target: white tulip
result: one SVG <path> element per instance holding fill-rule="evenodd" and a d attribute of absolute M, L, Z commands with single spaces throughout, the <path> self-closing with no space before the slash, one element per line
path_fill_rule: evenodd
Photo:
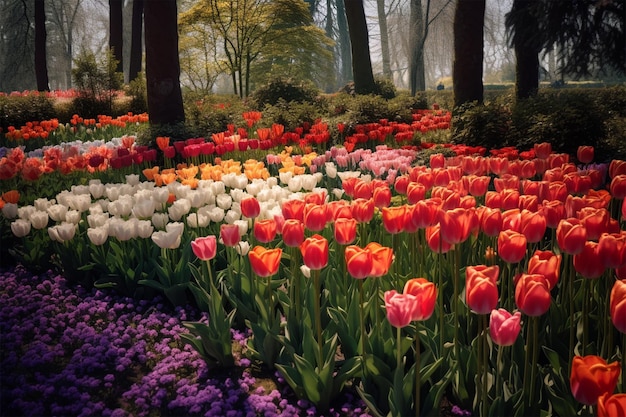
<path fill-rule="evenodd" d="M 177 221 L 181 220 L 183 216 L 189 213 L 191 209 L 191 205 L 190 201 L 185 198 L 181 199 L 177 199 L 172 205 L 173 206 L 168 207 L 168 213 L 171 220 Z"/>
<path fill-rule="evenodd" d="M 11 229 L 14 235 L 19 238 L 23 237 L 29 234 L 31 229 L 31 224 L 29 220 L 19 218 L 11 223 Z"/>
<path fill-rule="evenodd" d="M 68 200 L 68 206 L 72 209 L 77 210 L 82 213 L 88 209 L 92 202 L 90 194 L 79 194 L 81 195 L 76 195 L 72 197 L 72 198 Z"/>
<path fill-rule="evenodd" d="M 109 218 L 109 214 L 107 213 L 94 213 L 87 215 L 87 222 L 90 228 L 95 228 L 103 226 L 107 224 Z"/>
<path fill-rule="evenodd" d="M 226 210 L 230 208 L 232 204 L 232 199 L 230 195 L 223 193 L 216 196 L 216 205 L 223 209 Z"/>
<path fill-rule="evenodd" d="M 311 276 L 311 272 L 310 268 L 303 264 L 303 265 L 300 266 L 300 269 L 302 273 L 306 278 L 310 278 Z"/>
<path fill-rule="evenodd" d="M 205 214 L 201 214 L 199 211 L 194 213 L 190 213 L 186 218 L 187 225 L 192 228 L 205 227 L 209 225 L 210 221 L 209 217 Z"/>
<path fill-rule="evenodd" d="M 120 195 L 120 188 L 118 185 L 114 184 L 109 184 L 105 185 L 105 194 L 110 201 L 114 201 L 118 199 Z"/>
<path fill-rule="evenodd" d="M 98 199 L 104 196 L 105 191 L 105 187 L 104 184 L 102 184 L 100 180 L 90 180 L 89 185 L 89 191 L 93 198 L 94 199 Z"/>
<path fill-rule="evenodd" d="M 132 186 L 136 186 L 139 184 L 140 178 L 138 174 L 129 174 L 125 176 L 126 178 L 126 183 Z"/>
<path fill-rule="evenodd" d="M 169 217 L 167 213 L 154 213 L 151 220 L 155 228 L 160 230 L 165 229 L 166 224 L 170 221 Z"/>
<path fill-rule="evenodd" d="M 35 207 L 31 205 L 27 205 L 29 206 L 18 207 L 17 211 L 17 215 L 20 219 L 29 220 L 32 213 L 36 211 Z"/>
<path fill-rule="evenodd" d="M 132 212 L 133 206 L 133 202 L 132 197 L 126 195 L 122 195 L 116 200 L 109 203 L 108 210 L 113 216 L 124 217 L 129 217 Z"/>
<path fill-rule="evenodd" d="M 228 210 L 225 215 L 223 219 L 225 223 L 230 224 L 231 224 L 240 219 L 241 219 L 241 213 L 233 210 Z"/>
<path fill-rule="evenodd" d="M 337 200 L 343 199 L 342 198 L 344 194 L 344 190 L 339 188 L 334 188 L 332 191 L 333 194 Z"/>
<path fill-rule="evenodd" d="M 236 252 L 241 256 L 246 256 L 248 253 L 250 249 L 250 243 L 246 241 L 240 241 L 235 247 Z"/>
<path fill-rule="evenodd" d="M 211 206 L 213 207 L 208 207 L 207 212 L 207 214 L 211 222 L 218 223 L 222 222 L 224 220 L 225 216 L 225 210 L 221 208 L 216 206 Z"/>
<path fill-rule="evenodd" d="M 34 228 L 39 230 L 43 229 L 47 227 L 49 222 L 49 217 L 47 212 L 43 211 L 37 210 L 30 215 L 30 221 L 33 227 Z"/>
<path fill-rule="evenodd" d="M 63 243 L 63 242 L 71 240 L 75 235 L 76 229 L 76 225 L 66 222 L 62 223 L 48 228 L 48 233 L 51 239 L 55 241 Z"/>
<path fill-rule="evenodd" d="M 68 210 L 68 207 L 64 205 L 60 204 L 52 204 L 47 210 L 47 212 L 51 219 L 56 222 L 60 222 L 63 221 Z M 7 206 L 6 204 L 5 207 Z"/>
<path fill-rule="evenodd" d="M 136 228 L 134 223 L 117 217 L 113 217 L 109 219 L 108 226 L 109 235 L 114 237 L 121 241 L 127 241 L 131 239 L 136 237 L 137 233 Z"/>
<path fill-rule="evenodd" d="M 312 191 L 316 186 L 318 182 L 316 175 L 306 174 L 299 177 L 302 177 L 302 188 L 303 188 L 308 191 Z"/>
<path fill-rule="evenodd" d="M 199 208 L 205 204 L 205 195 L 197 190 L 191 190 L 186 194 L 186 198 L 190 203 L 191 207 L 195 208 Z"/>
<path fill-rule="evenodd" d="M 154 228 L 151 221 L 149 220 L 137 220 L 136 225 L 137 233 L 138 237 L 145 238 L 143 239 L 151 237 L 152 233 L 154 232 Z"/>
<path fill-rule="evenodd" d="M 108 238 L 108 226 L 101 226 L 94 228 L 87 228 L 87 235 L 92 244 L 99 246 L 105 243 Z"/>
<path fill-rule="evenodd" d="M 240 174 L 235 177 L 234 187 L 232 188 L 245 189 L 248 184 L 248 179 L 246 175 L 244 174 Z"/>
<path fill-rule="evenodd" d="M 334 179 L 337 177 L 337 166 L 332 162 L 326 162 L 325 164 L 325 168 L 326 174 L 329 178 Z"/>
<path fill-rule="evenodd" d="M 166 231 L 158 231 L 153 233 L 151 237 L 154 242 L 161 248 L 170 249 L 175 249 L 180 246 L 182 233 L 184 229 L 184 224 L 179 222 L 174 222 L 166 224 Z"/>
<path fill-rule="evenodd" d="M 150 197 L 145 198 L 137 199 L 136 198 L 132 211 L 133 216 L 139 219 L 147 219 L 151 218 L 154 213 L 156 208 L 154 200 Z"/>
<path fill-rule="evenodd" d="M 38 198 L 34 201 L 34 205 L 37 210 L 42 211 L 46 211 L 48 207 L 50 207 L 53 203 L 49 200 L 45 198 Z"/>
<path fill-rule="evenodd" d="M 232 223 L 239 227 L 239 230 L 240 236 L 244 236 L 247 233 L 248 229 L 248 222 L 244 220 L 237 220 Z"/>
<path fill-rule="evenodd" d="M 163 205 L 163 204 L 168 203 L 167 202 L 169 198 L 169 190 L 165 187 L 161 187 L 159 188 L 155 188 L 152 195 L 156 202 Z"/>
<path fill-rule="evenodd" d="M 234 202 L 240 203 L 243 198 L 247 198 L 251 196 L 251 195 L 241 189 L 232 189 L 229 194 Z"/>
<path fill-rule="evenodd" d="M 296 192 L 301 190 L 303 187 L 302 183 L 303 179 L 301 175 L 297 175 L 299 176 L 294 176 L 290 178 L 287 184 L 288 189 L 292 192 Z"/>
<path fill-rule="evenodd" d="M 81 213 L 77 210 L 68 210 L 65 217 L 65 221 L 68 223 L 71 223 L 77 226 L 81 219 Z"/>
<path fill-rule="evenodd" d="M 293 174 L 291 171 L 287 171 L 285 172 L 280 172 L 279 175 L 280 182 L 283 184 L 287 184 L 287 186 L 289 182 L 293 176 Z"/>
<path fill-rule="evenodd" d="M 215 196 L 218 196 L 225 193 L 225 183 L 222 181 L 214 181 L 213 183 L 212 181 L 210 188 L 212 192 Z"/>
<path fill-rule="evenodd" d="M 278 178 L 274 177 L 270 177 L 264 182 L 266 182 L 266 186 L 269 188 L 272 188 L 278 185 Z"/>
<path fill-rule="evenodd" d="M 72 194 L 77 195 L 90 194 L 89 187 L 88 185 L 72 185 L 70 188 Z"/>

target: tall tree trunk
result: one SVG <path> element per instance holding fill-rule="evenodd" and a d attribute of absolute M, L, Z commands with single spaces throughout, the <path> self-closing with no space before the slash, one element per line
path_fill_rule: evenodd
<path fill-rule="evenodd" d="M 185 119 L 180 80 L 180 67 L 178 49 L 177 13 L 176 0 L 161 0 L 159 1 L 145 1 L 144 8 L 145 40 L 146 54 L 146 74 L 148 111 L 150 119 L 150 123 L 156 125 L 182 123 Z"/>
<path fill-rule="evenodd" d="M 411 94 L 414 95 L 419 91 L 425 91 L 426 87 L 424 61 L 424 48 L 427 32 L 427 25 L 428 11 L 425 18 L 423 12 L 421 0 L 410 0 L 410 33 L 411 43 L 409 73 L 409 82 Z M 428 0 L 428 8 L 430 3 Z"/>
<path fill-rule="evenodd" d="M 383 71 L 383 76 L 388 79 L 392 78 L 390 59 L 389 37 L 388 34 L 387 17 L 385 4 L 385 0 L 377 0 L 377 10 L 379 25 L 380 34 L 381 50 L 382 61 Z"/>
<path fill-rule="evenodd" d="M 337 14 L 338 37 L 340 60 L 341 58 L 340 66 L 340 85 L 346 85 L 352 77 L 352 56 L 350 42 L 350 38 L 346 14 L 344 0 L 336 0 Z"/>
<path fill-rule="evenodd" d="M 144 0 L 133 0 L 131 35 L 130 62 L 129 63 L 129 81 L 133 81 L 141 71 L 142 63 L 142 50 L 143 14 Z"/>
<path fill-rule="evenodd" d="M 513 41 L 516 59 L 516 99 L 525 99 L 536 95 L 539 87 L 539 58 L 540 46 L 535 44 L 532 39 L 527 39 L 519 33 L 529 33 L 533 34 L 539 31 L 537 20 L 533 14 L 532 9 L 534 1 L 524 0 L 514 0 L 511 12 L 518 14 L 524 28 L 523 32 L 517 30 L 513 37 Z"/>
<path fill-rule="evenodd" d="M 458 0 L 455 12 L 454 23 L 454 52 L 453 75 L 454 106 L 475 101 L 483 103 L 484 96 L 482 76 L 483 70 L 484 17 L 486 0 Z"/>
<path fill-rule="evenodd" d="M 35 71 L 38 91 L 49 91 L 49 79 L 48 75 L 46 45 L 47 33 L 45 25 L 46 18 L 45 13 L 45 7 L 44 0 L 35 0 L 34 14 L 35 28 Z"/>
<path fill-rule="evenodd" d="M 345 0 L 345 8 L 351 44 L 352 58 L 352 70 L 356 94 L 369 94 L 375 92 L 375 83 L 371 63 L 368 32 L 363 0 Z"/>
<path fill-rule="evenodd" d="M 109 0 L 110 17 L 109 20 L 109 48 L 112 49 L 114 58 L 117 62 L 116 72 L 123 72 L 123 0 Z"/>

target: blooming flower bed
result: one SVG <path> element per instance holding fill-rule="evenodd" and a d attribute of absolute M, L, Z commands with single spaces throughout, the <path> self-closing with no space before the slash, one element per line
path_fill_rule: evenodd
<path fill-rule="evenodd" d="M 581 147 L 576 157 L 553 153 L 549 144 L 537 144 L 531 150 L 440 147 L 408 141 L 399 126 L 386 123 L 356 129 L 356 139 L 345 139 L 342 146 L 331 146 L 323 124 L 291 136 L 278 127 L 255 132 L 231 129 L 210 139 L 196 138 L 170 145 L 168 138 L 156 139 L 164 166 L 132 162 L 116 171 L 121 181 L 84 180 L 50 198 L 34 198 L 31 204 L 19 204 L 19 193 L 4 193 L 2 213 L 17 243 L 14 254 L 34 264 L 51 257 L 62 266 L 67 279 L 116 290 L 138 300 L 160 295 L 172 306 L 194 305 L 210 319 L 181 318 L 180 339 L 200 357 L 208 373 L 231 368 L 240 360 L 232 347 L 232 328 L 246 329 L 245 359 L 280 376 L 298 398 L 314 405 L 319 413 L 328 413 L 347 391 L 355 389 L 371 414 L 403 415 L 435 414 L 444 396 L 479 415 L 573 415 L 593 410 L 599 415 L 618 415 L 626 408 L 623 369 L 626 338 L 626 236 L 622 229 L 626 208 L 626 162 L 594 164 L 592 147 Z M 133 155 L 137 148 L 127 138 L 125 155 Z M 234 153 L 260 158 L 226 159 Z M 250 128 L 260 115 L 249 114 Z M 365 149 L 368 140 L 378 146 Z"/>

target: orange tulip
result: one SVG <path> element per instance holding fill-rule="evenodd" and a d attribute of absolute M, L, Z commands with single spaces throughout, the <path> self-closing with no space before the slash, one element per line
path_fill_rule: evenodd
<path fill-rule="evenodd" d="M 268 277 L 277 273 L 278 271 L 282 254 L 282 249 L 278 248 L 272 249 L 268 249 L 261 246 L 256 246 L 248 254 L 251 267 L 255 274 L 261 277 Z"/>
<path fill-rule="evenodd" d="M 498 300 L 498 291 L 497 282 L 500 268 L 496 265 L 492 266 L 479 265 L 477 266 L 467 266 L 466 271 L 466 302 L 469 308 L 477 314 L 487 314 L 496 308 Z"/>
<path fill-rule="evenodd" d="M 529 316 L 539 316 L 545 314 L 549 309 L 551 302 L 550 285 L 547 279 L 542 274 L 521 274 L 517 279 L 515 286 L 515 302 L 520 311 Z"/>
<path fill-rule="evenodd" d="M 169 147 L 170 139 L 169 137 L 157 137 L 156 140 L 157 145 L 160 150 L 163 151 L 164 151 Z"/>
<path fill-rule="evenodd" d="M 620 366 L 619 362 L 613 362 L 609 364 L 601 357 L 594 355 L 582 356 L 574 356 L 572 364 L 570 378 L 570 385 L 571 391 L 575 399 L 579 402 L 586 405 L 595 405 L 600 397 L 606 394 L 613 394 L 616 387 L 620 372 Z"/>
<path fill-rule="evenodd" d="M 358 222 L 362 223 L 366 223 L 372 220 L 374 213 L 375 206 L 373 199 L 367 199 L 357 198 L 352 201 L 351 205 L 352 215 Z"/>
<path fill-rule="evenodd" d="M 372 270 L 369 276 L 376 277 L 381 277 L 387 274 L 393 260 L 393 248 L 385 247 L 376 242 L 372 242 L 364 247 L 372 252 L 373 259 Z"/>
<path fill-rule="evenodd" d="M 352 243 L 356 238 L 356 231 L 357 221 L 352 218 L 338 218 L 334 224 L 334 237 L 338 244 L 343 245 L 347 245 Z"/>
<path fill-rule="evenodd" d="M 407 208 L 406 204 L 401 206 L 387 207 L 382 207 L 382 217 L 383 225 L 386 231 L 391 234 L 396 234 L 400 233 L 404 230 L 404 226 L 407 221 Z"/>
<path fill-rule="evenodd" d="M 558 281 L 560 273 L 560 268 L 562 256 L 560 254 L 556 255 L 551 251 L 546 251 L 536 250 L 532 257 L 530 259 L 528 265 L 528 274 L 540 274 L 545 276 L 550 285 L 550 289 L 554 288 Z"/>
<path fill-rule="evenodd" d="M 20 196 L 19 191 L 15 190 L 11 190 L 2 194 L 0 197 L 4 202 L 13 204 L 17 204 L 19 200 Z"/>
<path fill-rule="evenodd" d="M 526 253 L 527 241 L 526 237 L 522 234 L 509 229 L 510 230 L 502 230 L 499 234 L 497 239 L 498 249 L 498 253 L 503 260 L 508 263 L 513 263 L 520 262 L 524 257 Z"/>
<path fill-rule="evenodd" d="M 587 237 L 587 233 L 585 228 L 581 221 L 575 218 L 568 218 L 560 221 L 556 230 L 557 243 L 562 252 L 575 255 L 583 251 Z"/>

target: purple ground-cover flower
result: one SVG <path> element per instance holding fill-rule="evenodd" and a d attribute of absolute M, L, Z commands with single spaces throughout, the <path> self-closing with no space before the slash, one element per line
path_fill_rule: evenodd
<path fill-rule="evenodd" d="M 11 269 L 0 269 L 0 389 L 0 409 L 3 415 L 39 416 L 43 415 L 124 417 L 162 414 L 192 416 L 225 416 L 229 417 L 318 415 L 307 401 L 298 401 L 285 383 L 275 376 L 278 389 L 267 391 L 246 369 L 252 364 L 247 357 L 237 357 L 238 366 L 229 373 L 214 374 L 190 345 L 183 343 L 180 335 L 188 330 L 182 325 L 185 320 L 207 320 L 206 315 L 189 308 L 170 308 L 163 299 L 135 300 L 101 290 L 88 290 L 81 287 L 69 287 L 65 279 L 51 271 L 40 275 L 34 275 L 20 265 Z M 330 411 L 326 416 L 367 416 L 364 402 L 346 392 L 343 405 Z M 244 348 L 250 335 L 248 331 L 232 330 L 233 340 Z"/>

